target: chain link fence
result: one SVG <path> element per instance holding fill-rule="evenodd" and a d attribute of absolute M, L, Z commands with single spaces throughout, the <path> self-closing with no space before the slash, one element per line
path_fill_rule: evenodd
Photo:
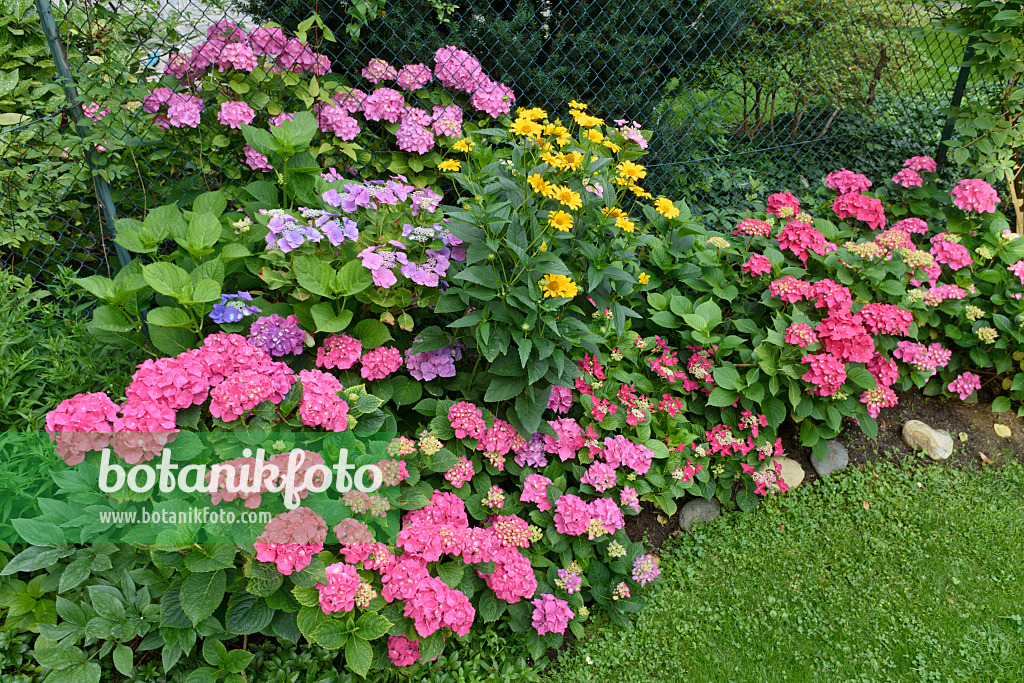
<path fill-rule="evenodd" d="M 345 0 L 329 3 L 312 0 L 137 0 L 105 2 L 78 0 L 53 5 L 53 13 L 70 71 L 86 99 L 123 89 L 143 93 L 156 86 L 170 60 L 211 48 L 210 29 L 227 20 L 247 30 L 273 22 L 291 33 L 308 27 L 301 22 L 316 13 L 323 26 L 308 29 L 309 44 L 330 59 L 331 73 L 343 85 L 366 88 L 360 71 L 374 57 L 395 64 L 429 63 L 437 48 L 453 44 L 477 56 L 488 76 L 513 88 L 517 106 L 538 106 L 564 116 L 569 100 L 586 101 L 597 116 L 634 121 L 653 133 L 645 185 L 652 193 L 684 198 L 702 213 L 738 206 L 776 190 L 801 191 L 840 166 L 866 173 L 878 182 L 894 174 L 906 157 L 935 152 L 965 45 L 934 25 L 952 5 L 901 0 L 619 0 Z M 34 274 L 60 263 L 99 269 L 116 267 L 90 171 L 80 156 L 77 170 L 66 168 L 46 131 L 68 125 L 67 112 L 11 130 L 0 127 L 0 149 L 4 149 L 0 194 L 5 232 L 31 229 L 50 237 L 24 246 L 0 243 L 4 265 Z M 198 143 L 176 146 L 141 108 L 119 113 L 129 122 L 119 139 L 90 140 L 114 152 L 119 162 L 100 164 L 94 172 L 108 183 L 115 216 L 142 218 L 152 206 L 187 198 L 240 180 L 203 157 L 225 145 L 213 127 L 198 127 Z M 58 172 L 36 204 L 23 188 L 39 186 L 16 168 L 33 159 L 32 174 Z M 261 83 L 241 80 L 245 98 L 259 111 Z"/>

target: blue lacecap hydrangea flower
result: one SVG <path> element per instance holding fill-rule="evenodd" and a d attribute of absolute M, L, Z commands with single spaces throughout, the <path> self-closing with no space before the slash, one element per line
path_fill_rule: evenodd
<path fill-rule="evenodd" d="M 209 317 L 217 324 L 240 322 L 246 316 L 262 312 L 260 308 L 249 304 L 253 301 L 252 295 L 246 292 L 239 292 L 235 294 L 222 294 L 221 302 L 214 305 Z"/>

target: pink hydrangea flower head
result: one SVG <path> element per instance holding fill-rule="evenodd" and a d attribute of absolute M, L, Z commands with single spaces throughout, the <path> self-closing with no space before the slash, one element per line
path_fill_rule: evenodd
<path fill-rule="evenodd" d="M 251 124 L 256 114 L 247 102 L 229 101 L 223 103 L 220 108 L 217 116 L 220 123 L 234 129 L 240 129 L 242 124 Z"/>
<path fill-rule="evenodd" d="M 605 460 L 611 466 L 616 468 L 622 466 L 628 467 L 638 474 L 646 474 L 650 467 L 654 457 L 654 453 L 644 445 L 635 443 L 623 435 L 619 434 L 614 436 L 604 438 L 602 453 Z"/>
<path fill-rule="evenodd" d="M 487 520 L 491 531 L 502 547 L 517 548 L 525 548 L 529 546 L 529 523 L 521 518 L 513 515 L 493 515 Z"/>
<path fill-rule="evenodd" d="M 792 344 L 803 348 L 811 344 L 819 343 L 813 329 L 809 325 L 802 323 L 793 323 L 787 328 L 784 339 L 787 344 Z"/>
<path fill-rule="evenodd" d="M 326 523 L 318 514 L 309 508 L 302 507 L 281 513 L 272 518 L 253 545 L 257 551 L 257 560 L 263 562 L 274 562 L 281 574 L 287 575 L 301 570 L 308 566 L 313 556 L 322 550 L 327 533 Z"/>
<path fill-rule="evenodd" d="M 928 226 L 927 222 L 919 218 L 908 218 L 896 222 L 891 228 L 895 230 L 900 230 L 908 234 L 925 234 L 928 230 Z"/>
<path fill-rule="evenodd" d="M 322 610 L 326 615 L 335 612 L 351 612 L 355 606 L 355 598 L 360 586 L 361 580 L 355 567 L 342 561 L 326 567 L 327 584 L 317 583 L 315 587 L 319 593 L 319 602 Z"/>
<path fill-rule="evenodd" d="M 767 212 L 781 218 L 789 218 L 799 213 L 800 207 L 799 200 L 792 194 L 783 192 L 770 195 L 767 200 Z"/>
<path fill-rule="evenodd" d="M 270 363 L 258 369 L 246 369 L 235 372 L 211 390 L 209 409 L 212 415 L 226 422 L 232 421 L 260 403 L 268 400 L 276 404 L 284 400 L 297 378 L 284 363 Z"/>
<path fill-rule="evenodd" d="M 397 78 L 398 74 L 397 70 L 385 60 L 378 58 L 371 58 L 367 66 L 362 69 L 361 73 L 364 78 L 374 84 L 376 84 L 383 80 L 393 80 Z"/>
<path fill-rule="evenodd" d="M 813 252 L 821 256 L 837 249 L 836 245 L 827 240 L 822 233 L 811 224 L 797 220 L 790 220 L 783 228 L 778 235 L 779 249 L 789 249 L 805 264 L 809 256 L 808 252 Z"/>
<path fill-rule="evenodd" d="M 398 86 L 410 91 L 421 89 L 430 83 L 433 77 L 430 67 L 423 64 L 412 64 L 404 66 L 397 71 L 396 79 Z"/>
<path fill-rule="evenodd" d="M 1023 286 L 1024 284 L 1024 260 L 1016 262 L 1017 263 L 1007 267 L 1008 271 L 1017 277 L 1020 281 Z"/>
<path fill-rule="evenodd" d="M 560 497 L 555 504 L 554 522 L 558 533 L 574 536 L 586 534 L 592 518 L 589 505 L 576 495 L 568 494 Z"/>
<path fill-rule="evenodd" d="M 492 426 L 480 437 L 477 449 L 481 451 L 495 452 L 501 455 L 507 455 L 522 438 L 510 423 L 496 418 Z"/>
<path fill-rule="evenodd" d="M 393 665 L 400 667 L 410 666 L 419 661 L 421 657 L 421 653 L 418 639 L 411 639 L 403 635 L 397 636 L 389 636 L 388 647 L 388 656 Z"/>
<path fill-rule="evenodd" d="M 399 92 L 390 88 L 378 88 L 362 102 L 362 109 L 368 121 L 385 121 L 397 124 L 401 118 L 405 103 L 404 96 Z"/>
<path fill-rule="evenodd" d="M 403 120 L 395 134 L 398 148 L 403 151 L 425 154 L 433 148 L 435 141 L 434 133 L 427 127 L 407 118 Z"/>
<path fill-rule="evenodd" d="M 280 127 L 284 122 L 288 121 L 292 121 L 294 118 L 294 113 L 286 112 L 282 112 L 269 118 L 269 124 L 273 126 Z"/>
<path fill-rule="evenodd" d="M 266 172 L 273 170 L 273 166 L 269 162 L 268 157 L 256 151 L 250 146 L 246 144 L 243 149 L 244 157 L 247 165 L 252 169 L 257 171 Z"/>
<path fill-rule="evenodd" d="M 886 219 L 881 200 L 858 193 L 851 193 L 838 196 L 833 203 L 833 210 L 840 219 L 854 218 L 864 222 L 873 229 L 879 230 L 885 227 Z"/>
<path fill-rule="evenodd" d="M 969 266 L 974 262 L 967 248 L 960 244 L 951 240 L 949 233 L 940 233 L 931 238 L 932 247 L 930 251 L 936 263 L 945 265 L 955 271 Z"/>
<path fill-rule="evenodd" d="M 567 601 L 557 598 L 551 594 L 542 594 L 539 598 L 533 600 L 534 609 L 532 617 L 532 625 L 540 636 L 549 633 L 563 634 L 569 622 L 575 615 Z"/>
<path fill-rule="evenodd" d="M 547 489 L 552 483 L 551 479 L 539 474 L 530 474 L 525 477 L 522 493 L 520 495 L 520 501 L 525 502 L 532 502 L 536 504 L 541 512 L 553 508 L 548 498 Z"/>
<path fill-rule="evenodd" d="M 479 438 L 485 433 L 486 427 L 481 410 L 471 403 L 463 401 L 453 404 L 449 409 L 448 418 L 457 438 Z"/>
<path fill-rule="evenodd" d="M 907 159 L 904 163 L 904 167 L 908 169 L 920 172 L 935 172 L 937 169 L 937 165 L 934 159 L 929 156 L 916 156 Z"/>
<path fill-rule="evenodd" d="M 542 439 L 545 451 L 553 455 L 557 455 L 562 462 L 575 457 L 580 448 L 582 448 L 586 440 L 581 427 L 573 418 L 561 418 L 549 422 L 557 436 L 543 435 Z"/>
<path fill-rule="evenodd" d="M 113 434 L 111 438 L 111 447 L 114 452 L 128 463 L 135 464 L 153 459 L 159 455 L 164 445 L 172 441 L 177 431 L 175 422 L 176 412 L 164 404 L 140 400 L 127 400 L 120 408 L 121 415 L 113 421 Z"/>
<path fill-rule="evenodd" d="M 380 595 L 389 603 L 397 599 L 402 600 L 407 600 L 417 593 L 420 582 L 430 576 L 426 568 L 427 562 L 423 558 L 412 554 L 406 553 L 381 568 L 381 577 L 383 585 Z"/>
<path fill-rule="evenodd" d="M 253 71 L 256 67 L 258 62 L 255 54 L 251 47 L 244 43 L 232 43 L 225 46 L 218 56 L 217 63 L 219 71 L 224 72 L 230 69 L 234 69 L 247 72 Z"/>
<path fill-rule="evenodd" d="M 125 398 L 134 402 L 152 402 L 174 410 L 181 410 L 206 401 L 210 387 L 208 374 L 201 352 L 192 349 L 174 358 L 148 359 L 138 366 L 129 385 L 125 390 Z"/>
<path fill-rule="evenodd" d="M 475 617 L 475 610 L 465 594 L 449 587 L 439 579 L 428 576 L 420 581 L 414 594 L 405 600 L 404 615 L 413 619 L 413 624 L 420 637 L 427 637 L 441 628 L 450 628 L 457 635 L 464 636 L 468 633 Z"/>
<path fill-rule="evenodd" d="M 566 387 L 552 385 L 547 406 L 547 409 L 552 410 L 557 414 L 563 414 L 569 411 L 573 404 L 573 389 Z"/>
<path fill-rule="evenodd" d="M 829 188 L 837 191 L 839 195 L 854 193 L 861 193 L 872 187 L 872 182 L 865 176 L 843 168 L 838 171 L 834 171 L 826 176 L 826 184 Z"/>
<path fill-rule="evenodd" d="M 347 420 L 348 404 L 337 395 L 344 389 L 338 379 L 331 374 L 318 370 L 303 370 L 299 372 L 303 393 L 299 407 L 299 413 L 302 423 L 307 426 L 321 426 L 329 431 L 340 432 L 347 428 Z"/>
<path fill-rule="evenodd" d="M 908 168 L 904 168 L 897 173 L 892 179 L 892 181 L 906 188 L 917 187 L 923 187 L 923 180 L 917 171 Z"/>
<path fill-rule="evenodd" d="M 862 324 L 855 317 L 835 316 L 830 316 L 817 325 L 814 332 L 823 345 L 824 351 L 840 361 L 847 362 L 868 362 L 874 354 L 874 341 Z"/>
<path fill-rule="evenodd" d="M 771 265 L 769 259 L 763 255 L 759 254 L 753 254 L 741 267 L 744 273 L 751 276 L 757 276 L 769 273 L 771 272 Z"/>
<path fill-rule="evenodd" d="M 640 503 L 637 491 L 634 487 L 628 486 L 624 486 L 620 494 L 620 502 L 621 506 L 631 508 L 639 512 L 640 508 Z"/>
<path fill-rule="evenodd" d="M 957 394 L 961 400 L 965 400 L 970 397 L 973 393 L 981 388 L 981 382 L 979 376 L 970 372 L 964 372 L 957 376 L 947 387 L 948 391 Z"/>
<path fill-rule="evenodd" d="M 431 118 L 431 125 L 434 132 L 437 136 L 446 137 L 462 137 L 462 127 L 464 114 L 462 108 L 457 105 L 443 106 L 434 105 L 433 112 Z"/>
<path fill-rule="evenodd" d="M 373 542 L 373 537 L 372 532 L 366 524 L 353 518 L 347 518 L 336 525 L 332 530 L 338 541 L 344 545 L 357 545 L 370 546 Z M 366 554 L 359 561 L 369 556 L 370 549 L 367 549 Z"/>
<path fill-rule="evenodd" d="M 363 378 L 369 380 L 383 379 L 397 371 L 403 364 L 402 356 L 398 348 L 382 346 L 364 353 L 361 359 L 361 368 L 360 373 Z"/>
<path fill-rule="evenodd" d="M 862 392 L 859 401 L 867 406 L 868 415 L 873 418 L 877 418 L 881 409 L 897 405 L 898 401 L 898 397 L 890 387 L 886 386 L 878 386 Z"/>
<path fill-rule="evenodd" d="M 878 303 L 870 303 L 863 306 L 857 313 L 857 317 L 871 335 L 886 334 L 891 335 L 906 336 L 913 321 L 912 313 L 895 305 Z"/>
<path fill-rule="evenodd" d="M 792 276 L 786 276 L 772 282 L 769 286 L 769 291 L 773 296 L 777 296 L 787 303 L 795 303 L 802 300 L 810 295 L 811 287 L 811 283 L 800 280 Z"/>
<path fill-rule="evenodd" d="M 248 37 L 248 43 L 255 55 L 264 55 L 276 57 L 282 53 L 288 40 L 283 30 L 279 27 L 272 27 L 269 26 L 257 28 L 250 33 Z"/>
<path fill-rule="evenodd" d="M 101 392 L 77 394 L 60 402 L 56 408 L 47 413 L 45 420 L 45 430 L 57 444 L 57 454 L 70 466 L 76 465 L 82 462 L 87 452 L 101 450 L 109 445 L 110 437 L 114 429 L 114 423 L 118 418 L 118 407 L 107 394 Z"/>
<path fill-rule="evenodd" d="M 446 472 L 444 476 L 454 488 L 460 488 L 475 475 L 475 468 L 473 462 L 464 456 L 460 456 L 454 465 Z"/>
<path fill-rule="evenodd" d="M 491 559 L 495 565 L 494 571 L 489 574 L 478 572 L 478 576 L 483 579 L 488 588 L 494 592 L 497 598 L 513 604 L 524 598 L 529 598 L 535 594 L 538 584 L 530 560 L 521 553 L 518 549 L 510 547 L 498 547 L 492 554 Z"/>
<path fill-rule="evenodd" d="M 896 362 L 877 353 L 866 365 L 867 370 L 873 375 L 879 387 L 880 386 L 889 387 L 897 381 L 900 375 L 899 368 Z"/>
<path fill-rule="evenodd" d="M 600 497 L 590 502 L 588 506 L 592 520 L 600 520 L 606 533 L 611 534 L 620 529 L 624 528 L 625 522 L 623 514 L 620 508 L 612 498 L 604 497 Z"/>
<path fill-rule="evenodd" d="M 938 343 L 927 345 L 917 342 L 908 342 L 902 341 L 897 343 L 897 347 L 893 352 L 892 356 L 912 366 L 916 370 L 929 373 L 929 377 L 934 375 L 940 367 L 945 367 L 949 362 L 952 356 L 952 351 L 943 347 Z"/>
<path fill-rule="evenodd" d="M 485 79 L 480 62 L 466 51 L 450 46 L 446 46 L 437 50 L 434 57 L 435 61 L 434 74 L 445 87 L 470 93 L 475 92 L 481 82 Z"/>
<path fill-rule="evenodd" d="M 196 128 L 199 124 L 204 105 L 202 98 L 190 95 L 173 93 L 167 101 L 167 108 L 166 123 L 171 127 L 187 127 Z"/>
<path fill-rule="evenodd" d="M 344 370 L 352 368 L 362 355 L 362 345 L 360 341 L 348 335 L 341 334 L 328 337 L 317 351 L 316 366 Z"/>
<path fill-rule="evenodd" d="M 1001 201 L 998 194 L 990 184 L 980 179 L 965 179 L 958 182 L 957 186 L 950 193 L 953 197 L 953 204 L 962 210 L 980 213 L 995 213 L 997 204 Z"/>
<path fill-rule="evenodd" d="M 766 237 L 770 235 L 771 231 L 771 225 L 765 221 L 751 218 L 747 218 L 742 220 L 733 231 L 732 235 L 743 235 L 757 237 Z"/>
<path fill-rule="evenodd" d="M 596 491 L 601 492 L 605 491 L 615 486 L 616 480 L 616 471 L 614 467 L 604 462 L 596 461 L 589 466 L 586 472 L 580 479 L 581 483 L 593 486 Z"/>
<path fill-rule="evenodd" d="M 471 105 L 475 108 L 495 118 L 509 113 L 515 101 L 515 96 L 512 90 L 504 84 L 494 82 L 489 79 L 485 79 L 472 94 Z"/>
<path fill-rule="evenodd" d="M 810 367 L 801 379 L 816 386 L 815 394 L 825 397 L 831 396 L 840 390 L 846 378 L 845 364 L 828 353 L 804 355 L 803 361 Z"/>
<path fill-rule="evenodd" d="M 341 107 L 336 105 L 328 105 L 321 108 L 317 115 L 318 125 L 321 131 L 334 134 L 337 138 L 347 141 L 355 139 L 359 134 L 361 129 L 357 120 Z"/>
<path fill-rule="evenodd" d="M 653 581 L 660 576 L 660 569 L 654 559 L 650 555 L 643 554 L 634 559 L 632 578 L 642 586 L 647 584 Z"/>

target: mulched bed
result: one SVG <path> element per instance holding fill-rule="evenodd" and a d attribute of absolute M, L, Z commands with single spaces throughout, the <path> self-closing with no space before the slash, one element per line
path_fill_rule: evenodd
<path fill-rule="evenodd" d="M 932 466 L 976 469 L 1001 466 L 1010 458 L 1024 458 L 1024 419 L 1016 417 L 1016 409 L 999 414 L 991 412 L 991 401 L 995 396 L 988 392 L 982 394 L 978 403 L 966 403 L 954 397 L 926 397 L 916 390 L 899 393 L 898 406 L 882 410 L 878 417 L 879 431 L 876 440 L 868 439 L 852 421 L 836 439 L 847 448 L 851 465 L 861 465 L 880 460 L 900 464 L 911 459 Z M 677 515 L 670 518 L 650 504 L 643 504 L 640 515 L 626 517 L 625 531 L 633 542 L 644 542 L 649 551 L 656 553 L 667 538 L 680 535 L 677 523 Z M 904 444 L 901 436 L 903 425 L 911 419 L 920 420 L 932 428 L 948 430 L 954 441 L 953 455 L 946 461 L 934 461 L 913 452 Z M 794 424 L 787 424 L 781 433 L 787 456 L 799 462 L 805 471 L 804 486 L 820 478 L 811 464 L 811 449 L 796 444 Z M 1008 426 L 1012 432 L 1009 438 L 999 436 L 994 429 L 996 423 Z"/>

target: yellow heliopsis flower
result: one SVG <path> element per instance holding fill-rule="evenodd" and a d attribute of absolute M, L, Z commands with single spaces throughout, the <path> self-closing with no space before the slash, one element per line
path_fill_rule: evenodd
<path fill-rule="evenodd" d="M 549 152 L 542 152 L 540 157 L 544 162 L 553 167 L 558 169 L 562 169 L 566 168 L 563 156 Z"/>
<path fill-rule="evenodd" d="M 476 144 L 469 138 L 464 138 L 459 139 L 453 146 L 453 150 L 464 153 L 470 153 L 473 148 Z"/>
<path fill-rule="evenodd" d="M 600 131 L 593 129 L 588 129 L 583 134 L 586 138 L 592 142 L 596 143 L 600 143 L 604 140 L 604 136 Z"/>
<path fill-rule="evenodd" d="M 529 119 L 523 118 L 517 118 L 510 127 L 509 131 L 511 133 L 527 137 L 538 138 L 543 132 L 543 127 L 539 124 Z"/>
<path fill-rule="evenodd" d="M 625 160 L 616 165 L 616 169 L 620 175 L 634 182 L 641 179 L 645 178 L 647 174 L 646 169 L 640 165 L 628 160 Z"/>
<path fill-rule="evenodd" d="M 630 233 L 634 232 L 635 228 L 635 223 L 623 216 L 624 217 L 618 217 L 615 222 L 616 226 L 625 231 Z"/>
<path fill-rule="evenodd" d="M 549 124 L 544 127 L 544 134 L 553 137 L 556 144 L 561 147 L 567 145 L 571 140 L 571 136 L 568 130 L 563 126 L 556 124 Z"/>
<path fill-rule="evenodd" d="M 651 277 L 647 273 L 641 272 L 638 277 L 638 281 L 641 285 L 645 285 L 649 283 Z"/>
<path fill-rule="evenodd" d="M 548 118 L 548 113 L 539 107 L 529 108 L 530 109 L 519 108 L 517 113 L 519 118 L 521 118 L 533 121 L 543 120 Z"/>
<path fill-rule="evenodd" d="M 601 213 L 605 216 L 615 218 L 624 217 L 626 214 L 618 207 L 612 207 L 610 208 L 606 207 L 601 209 Z"/>
<path fill-rule="evenodd" d="M 578 102 L 572 99 L 568 104 L 571 109 L 586 110 L 587 108 L 587 104 Z"/>
<path fill-rule="evenodd" d="M 578 288 L 575 282 L 567 276 L 554 274 L 548 274 L 538 282 L 545 297 L 556 297 L 574 298 L 578 293 Z"/>
<path fill-rule="evenodd" d="M 452 171 L 457 172 L 461 170 L 461 164 L 459 161 L 451 159 L 446 159 L 438 164 L 437 168 L 441 171 Z"/>
<path fill-rule="evenodd" d="M 582 203 L 580 195 L 566 186 L 555 186 L 553 190 L 553 194 L 551 198 L 556 200 L 571 210 L 576 210 L 582 207 Z"/>
<path fill-rule="evenodd" d="M 546 196 L 550 196 L 553 191 L 553 187 L 551 183 L 547 181 L 539 174 L 532 174 L 527 177 L 527 181 L 533 191 Z"/>
<path fill-rule="evenodd" d="M 672 201 L 664 197 L 659 197 L 654 203 L 654 207 L 659 214 L 669 219 L 675 218 L 680 215 L 680 211 L 673 205 Z"/>
<path fill-rule="evenodd" d="M 627 186 L 638 198 L 650 199 L 654 197 L 649 192 L 635 184 L 631 184 Z"/>
<path fill-rule="evenodd" d="M 569 214 L 562 211 L 555 211 L 550 214 L 548 222 L 548 226 L 562 232 L 569 232 L 573 226 L 573 217 Z"/>
<path fill-rule="evenodd" d="M 592 128 L 603 124 L 605 120 L 573 109 L 572 114 L 575 121 L 579 126 L 586 128 Z"/>
<path fill-rule="evenodd" d="M 606 147 L 613 153 L 618 153 L 622 148 L 611 140 L 603 140 L 602 145 Z"/>
<path fill-rule="evenodd" d="M 565 167 L 571 170 L 577 170 L 581 167 L 583 160 L 583 155 L 579 152 L 568 152 L 560 156 Z"/>

